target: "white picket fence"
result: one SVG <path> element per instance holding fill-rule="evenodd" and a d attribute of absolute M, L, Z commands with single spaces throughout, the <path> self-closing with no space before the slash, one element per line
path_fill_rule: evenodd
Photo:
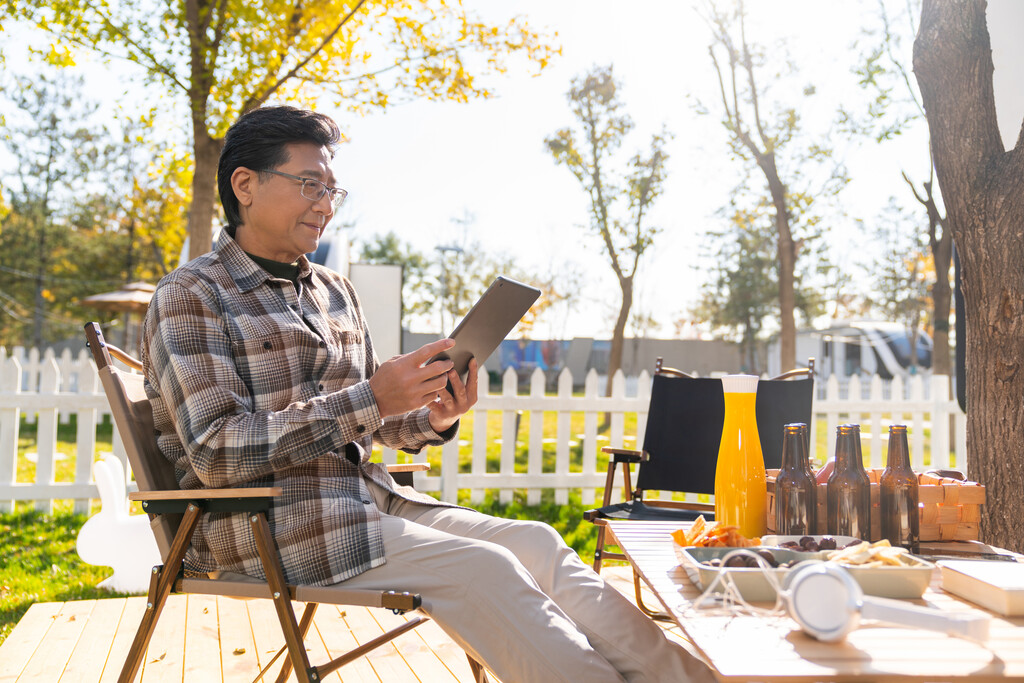
<path fill-rule="evenodd" d="M 456 501 L 459 490 L 469 490 L 471 502 L 481 501 L 486 490 L 497 490 L 500 501 L 511 501 L 514 490 L 525 490 L 528 504 L 540 502 L 542 489 L 553 490 L 556 504 L 566 504 L 571 490 L 580 491 L 584 505 L 593 502 L 604 482 L 606 472 L 598 470 L 598 453 L 602 446 L 633 448 L 644 441 L 651 377 L 644 371 L 629 395 L 621 372 L 614 377 L 612 395 L 604 397 L 596 371 L 586 375 L 583 396 L 574 396 L 572 375 L 565 369 L 558 378 L 556 393 L 546 394 L 544 373 L 535 370 L 528 394 L 518 394 L 516 373 L 510 369 L 504 374 L 502 392 L 491 394 L 482 379 L 471 430 L 441 448 L 440 466 L 416 475 L 415 484 L 420 491 L 437 491 L 443 500 Z M 88 511 L 89 499 L 99 496 L 91 477 L 91 463 L 96 455 L 96 426 L 110 416 L 93 361 L 85 349 L 75 356 L 66 351 L 60 357 L 16 348 L 9 354 L 0 346 L 0 512 L 11 512 L 15 501 L 36 501 L 37 508 L 51 511 L 54 500 L 73 499 L 76 511 Z M 828 435 L 815 454 L 820 463 L 834 450 L 835 426 L 848 422 L 860 423 L 871 466 L 882 467 L 887 424 L 907 423 L 914 468 L 924 468 L 926 446 L 930 446 L 930 467 L 966 466 L 965 417 L 950 397 L 947 377 L 935 376 L 926 380 L 917 376 L 906 386 L 897 378 L 889 386 L 876 376 L 866 385 L 853 376 L 843 392 L 833 376 L 815 399 L 811 443 L 815 444 L 820 420 Z M 22 420 L 36 423 L 37 438 L 26 450 L 36 462 L 35 481 L 17 481 L 19 429 Z M 72 413 L 78 416 L 74 454 L 57 453 L 57 422 L 67 423 Z M 555 419 L 554 456 L 554 471 L 543 471 L 545 414 Z M 73 481 L 56 482 L 57 461 L 66 458 L 74 458 Z M 500 461 L 497 472 L 487 472 L 487 444 L 500 442 Z M 487 413 L 500 412 L 500 428 L 493 434 L 488 428 Z M 459 472 L 460 450 L 470 452 L 469 472 Z M 581 443 L 582 465 L 573 467 L 570 457 L 573 447 Z M 636 413 L 636 432 L 626 433 L 626 415 Z M 115 429 L 113 451 L 124 462 L 124 451 Z M 526 447 L 526 467 L 516 466 L 516 451 Z M 609 430 L 599 434 L 599 422 L 603 414 L 610 414 Z M 397 462 L 397 452 L 384 450 L 383 462 Z M 573 427 L 572 416 L 582 414 L 582 431 Z M 415 459 L 427 460 L 425 451 Z"/>

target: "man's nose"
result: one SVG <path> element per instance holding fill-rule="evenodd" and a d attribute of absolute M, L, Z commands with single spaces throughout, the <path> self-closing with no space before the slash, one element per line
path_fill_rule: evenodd
<path fill-rule="evenodd" d="M 334 206 L 332 201 L 330 192 L 325 192 L 319 199 L 314 202 L 314 208 L 320 212 L 328 215 L 332 215 L 334 211 Z"/>

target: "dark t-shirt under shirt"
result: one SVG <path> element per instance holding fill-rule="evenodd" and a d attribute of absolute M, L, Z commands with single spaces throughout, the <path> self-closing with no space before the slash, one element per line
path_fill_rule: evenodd
<path fill-rule="evenodd" d="M 289 263 L 285 263 L 256 256 L 248 252 L 245 252 L 255 263 L 275 277 L 285 279 L 297 283 L 300 267 L 298 262 Z"/>

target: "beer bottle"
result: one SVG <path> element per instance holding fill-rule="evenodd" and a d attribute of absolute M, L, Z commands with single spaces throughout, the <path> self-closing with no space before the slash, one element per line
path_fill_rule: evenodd
<path fill-rule="evenodd" d="M 861 450 L 859 424 L 845 424 L 837 427 L 837 437 L 835 461 L 835 468 L 827 483 L 827 532 L 832 535 L 844 535 L 870 541 L 871 528 L 870 481 L 863 465 Z"/>
<path fill-rule="evenodd" d="M 888 451 L 886 467 L 880 479 L 880 491 L 881 535 L 893 545 L 898 545 L 910 549 L 916 549 L 919 543 L 919 502 L 918 479 L 910 464 L 906 429 L 906 425 L 892 425 L 889 429 Z"/>
<path fill-rule="evenodd" d="M 782 535 L 798 535 L 802 536 L 816 533 L 817 529 L 816 483 L 810 468 L 807 449 L 808 427 L 803 423 L 792 423 L 784 426 L 782 466 L 776 479 L 775 498 L 775 525 L 776 533 Z"/>

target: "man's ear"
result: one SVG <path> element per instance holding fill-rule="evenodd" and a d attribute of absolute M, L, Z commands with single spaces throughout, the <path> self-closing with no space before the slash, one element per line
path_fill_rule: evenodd
<path fill-rule="evenodd" d="M 251 205 L 256 184 L 258 183 L 258 177 L 256 172 L 244 167 L 237 167 L 231 175 L 231 185 L 240 206 L 247 207 Z"/>

